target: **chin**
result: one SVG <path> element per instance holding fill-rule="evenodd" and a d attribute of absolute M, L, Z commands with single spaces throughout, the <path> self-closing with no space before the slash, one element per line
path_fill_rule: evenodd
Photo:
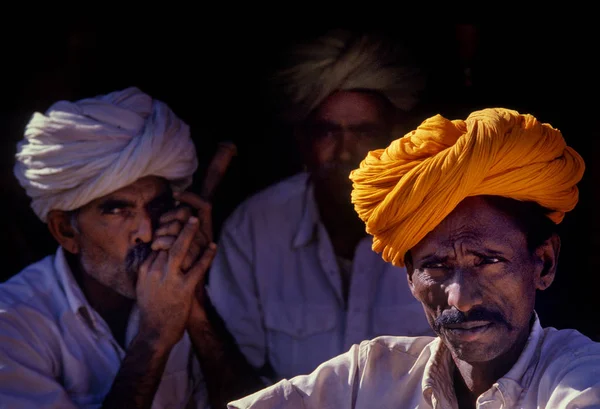
<path fill-rule="evenodd" d="M 453 356 L 458 359 L 469 363 L 482 363 L 491 361 L 499 357 L 505 352 L 504 348 L 496 343 L 489 343 L 473 342 L 457 344 L 453 344 L 448 342 L 445 342 L 451 351 Z"/>
<path fill-rule="evenodd" d="M 501 352 L 496 351 L 492 350 L 484 350 L 476 348 L 465 348 L 460 350 L 456 351 L 455 356 L 462 361 L 470 363 L 482 363 L 491 361 L 501 355 Z"/>
<path fill-rule="evenodd" d="M 130 284 L 126 284 L 124 283 L 112 289 L 115 291 L 119 294 L 124 297 L 132 300 L 136 300 L 137 297 L 136 292 L 136 287 L 135 283 Z"/>

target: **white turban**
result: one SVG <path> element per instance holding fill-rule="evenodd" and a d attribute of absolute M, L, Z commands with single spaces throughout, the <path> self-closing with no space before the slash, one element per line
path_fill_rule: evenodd
<path fill-rule="evenodd" d="M 61 101 L 52 105 L 45 114 L 35 113 L 26 127 L 25 138 L 18 143 L 14 173 L 32 201 L 31 206 L 39 218 L 46 223 L 49 210 L 74 210 L 94 200 L 126 186 L 143 177 L 152 175 L 162 177 L 170 181 L 174 190 L 183 190 L 192 183 L 192 176 L 198 167 L 195 147 L 191 139 L 188 125 L 178 118 L 167 105 L 152 98 L 134 87 L 123 90 L 75 102 Z"/>
<path fill-rule="evenodd" d="M 292 50 L 288 67 L 275 74 L 274 84 L 282 94 L 284 117 L 292 121 L 301 121 L 333 92 L 340 90 L 368 90 L 378 92 L 386 97 L 400 110 L 409 111 L 417 102 L 419 92 L 424 88 L 424 79 L 405 49 L 382 36 L 371 34 L 356 35 L 344 30 L 333 30 L 312 43 L 299 45 Z"/>

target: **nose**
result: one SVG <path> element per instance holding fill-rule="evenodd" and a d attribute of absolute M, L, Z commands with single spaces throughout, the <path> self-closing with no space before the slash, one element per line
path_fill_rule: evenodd
<path fill-rule="evenodd" d="M 353 156 L 353 150 L 356 143 L 356 139 L 352 132 L 345 129 L 338 135 L 337 146 L 337 155 L 339 160 L 346 162 L 351 160 Z"/>
<path fill-rule="evenodd" d="M 457 309 L 465 313 L 467 312 L 476 306 L 482 304 L 482 298 L 480 289 L 475 276 L 471 272 L 464 270 L 456 270 L 452 280 L 446 288 L 447 300 L 449 306 Z"/>
<path fill-rule="evenodd" d="M 134 235 L 133 240 L 135 244 L 146 243 L 152 242 L 153 234 L 153 222 L 151 216 L 146 212 L 141 212 L 138 217 L 136 223 L 136 227 L 134 231 Z"/>

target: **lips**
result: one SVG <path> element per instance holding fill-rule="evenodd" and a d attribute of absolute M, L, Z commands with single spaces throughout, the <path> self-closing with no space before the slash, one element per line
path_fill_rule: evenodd
<path fill-rule="evenodd" d="M 128 253 L 125 261 L 127 273 L 133 278 L 137 277 L 138 271 L 141 265 L 150 254 L 152 251 L 149 243 L 141 244 L 135 247 Z"/>
<path fill-rule="evenodd" d="M 489 321 L 470 321 L 461 323 L 453 324 L 447 324 L 445 327 L 449 329 L 462 329 L 467 330 L 485 326 L 491 324 L 491 322 Z"/>
<path fill-rule="evenodd" d="M 463 341 L 471 341 L 481 337 L 487 333 L 494 325 L 491 321 L 469 321 L 464 323 L 450 324 L 444 326 L 445 332 L 452 337 L 459 339 Z"/>

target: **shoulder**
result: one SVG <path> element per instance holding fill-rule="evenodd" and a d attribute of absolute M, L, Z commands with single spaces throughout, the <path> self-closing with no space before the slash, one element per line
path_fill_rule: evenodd
<path fill-rule="evenodd" d="M 350 407 L 359 390 L 365 386 L 365 382 L 377 384 L 376 391 L 383 391 L 405 386 L 407 382 L 399 380 L 404 373 L 411 372 L 411 387 L 420 382 L 422 371 L 412 369 L 414 364 L 435 341 L 434 337 L 404 337 L 382 336 L 352 346 L 348 351 L 321 364 L 310 374 L 296 376 L 289 380 L 285 379 L 263 390 L 236 401 L 229 403 L 228 408 L 274 408 L 281 409 L 305 407 Z M 363 377 L 361 373 L 368 373 L 368 377 Z M 399 358 L 404 362 L 398 362 Z"/>
<path fill-rule="evenodd" d="M 0 337 L 6 341 L 0 343 L 0 349 L 10 344 L 9 340 L 23 344 L 37 345 L 44 349 L 48 348 L 59 331 L 57 327 L 60 316 L 66 304 L 63 291 L 55 270 L 55 262 L 56 256 L 52 255 L 30 265 L 4 283 L 0 284 Z"/>
<path fill-rule="evenodd" d="M 591 339 L 577 331 L 572 329 L 567 329 L 559 330 L 550 327 L 544 329 L 540 355 L 540 370 L 544 370 L 544 375 L 549 381 L 562 382 L 566 379 L 575 382 L 589 382 L 600 383 L 600 343 L 592 341 Z"/>
<path fill-rule="evenodd" d="M 591 339 L 578 331 L 573 329 L 566 329 L 558 330 L 552 327 L 548 327 L 543 329 L 542 352 L 543 356 L 547 358 L 558 359 L 565 359 L 569 360 L 583 358 L 600 358 L 600 343 L 592 341 Z"/>
<path fill-rule="evenodd" d="M 45 257 L 45 258 L 28 266 L 5 282 L 0 283 L 0 311 L 4 312 L 8 312 L 28 306 L 36 306 L 44 303 L 47 299 L 52 298 L 58 284 L 54 270 L 54 265 L 55 255 Z"/>
<path fill-rule="evenodd" d="M 380 336 L 371 340 L 361 342 L 360 348 L 366 350 L 375 350 L 382 351 L 383 353 L 407 355 L 417 357 L 421 355 L 424 350 L 430 348 L 437 339 L 436 337 L 426 336 L 413 337 L 405 336 Z"/>
<path fill-rule="evenodd" d="M 428 336 L 409 337 L 407 336 L 381 336 L 371 340 L 362 342 L 359 347 L 359 366 L 362 371 L 373 371 L 380 374 L 385 378 L 385 374 L 398 373 L 407 373 L 416 368 L 415 375 L 422 373 L 427 363 L 434 354 L 438 347 L 439 339 L 434 337 Z"/>
<path fill-rule="evenodd" d="M 559 330 L 552 328 L 544 328 L 539 360 L 536 369 L 538 380 L 538 394 L 542 401 L 547 402 L 548 407 L 597 407 L 600 403 L 600 344 L 592 340 L 575 330 Z"/>
<path fill-rule="evenodd" d="M 12 368 L 22 365 L 49 373 L 54 373 L 59 366 L 60 346 L 56 299 L 60 293 L 60 289 L 53 272 L 53 257 L 49 257 L 39 262 L 32 264 L 6 282 L 0 285 L 0 361 Z"/>

